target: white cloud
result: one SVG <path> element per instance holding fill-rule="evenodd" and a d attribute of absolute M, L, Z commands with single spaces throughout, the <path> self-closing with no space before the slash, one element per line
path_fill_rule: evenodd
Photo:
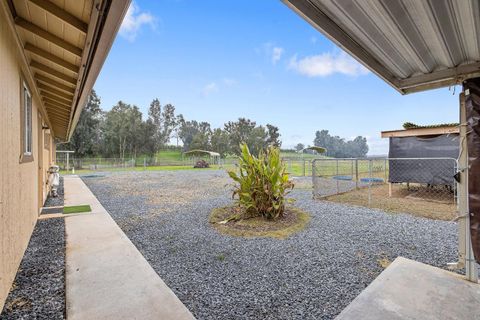
<path fill-rule="evenodd" d="M 370 73 L 367 69 L 343 51 L 337 54 L 331 53 L 324 53 L 319 55 L 307 56 L 299 60 L 295 54 L 290 60 L 289 65 L 289 69 L 295 70 L 297 72 L 308 77 L 323 77 L 331 75 L 335 73 L 339 73 L 351 76 L 357 76 Z"/>
<path fill-rule="evenodd" d="M 231 87 L 237 84 L 239 82 L 235 79 L 231 78 L 224 78 L 223 80 L 223 84 L 227 87 Z"/>
<path fill-rule="evenodd" d="M 285 51 L 284 48 L 277 46 L 273 45 L 275 44 L 271 42 L 265 42 L 260 48 L 256 48 L 255 51 L 258 54 L 262 54 L 269 58 L 274 65 L 279 61 L 280 61 Z"/>
<path fill-rule="evenodd" d="M 369 150 L 368 155 L 372 155 L 383 156 L 388 155 L 389 147 L 389 139 L 385 139 L 378 136 L 378 134 L 374 136 L 366 135 L 367 143 L 369 147 Z"/>
<path fill-rule="evenodd" d="M 272 55 L 271 60 L 272 58 L 272 63 L 275 65 L 281 58 L 284 52 L 284 49 L 280 47 L 273 47 L 271 55 Z"/>
<path fill-rule="evenodd" d="M 210 95 L 211 94 L 219 91 L 218 85 L 214 82 L 212 82 L 208 84 L 204 86 L 204 87 L 202 90 L 202 95 L 205 97 Z"/>
<path fill-rule="evenodd" d="M 151 14 L 147 12 L 142 12 L 135 2 L 132 1 L 129 7 L 122 23 L 119 31 L 120 35 L 127 39 L 128 41 L 133 42 L 136 38 L 138 33 L 143 25 L 148 25 L 152 28 L 156 27 L 155 26 L 155 17 Z"/>

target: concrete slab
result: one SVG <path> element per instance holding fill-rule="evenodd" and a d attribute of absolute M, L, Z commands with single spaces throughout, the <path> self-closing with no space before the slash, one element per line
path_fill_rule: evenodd
<path fill-rule="evenodd" d="M 189 320 L 195 318 L 170 289 L 166 285 L 141 254 L 117 225 L 100 203 L 78 176 L 68 176 L 64 178 L 65 192 L 65 205 L 74 205 L 89 204 L 93 210 L 89 215 L 65 216 L 66 226 L 66 291 L 67 319 L 162 319 Z"/>
<path fill-rule="evenodd" d="M 371 320 L 420 319 L 424 320 L 459 319 L 471 320 L 480 319 L 480 285 L 465 280 L 460 275 L 408 259 L 399 257 L 388 267 L 358 296 L 339 315 L 335 320 L 367 319 Z"/>

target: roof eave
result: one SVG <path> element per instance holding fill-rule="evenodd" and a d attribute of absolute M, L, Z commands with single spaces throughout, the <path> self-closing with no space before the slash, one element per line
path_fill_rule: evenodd
<path fill-rule="evenodd" d="M 81 112 L 85 106 L 89 95 L 104 63 L 114 41 L 131 1 L 129 0 L 107 0 L 102 2 L 100 7 L 95 5 L 92 14 L 92 20 L 89 26 L 89 30 L 85 50 L 89 51 L 82 59 L 82 65 L 79 77 L 80 80 L 79 87 L 74 97 L 74 103 L 65 141 L 69 141 L 78 122 Z"/>
<path fill-rule="evenodd" d="M 316 29 L 349 54 L 365 67 L 381 78 L 396 90 L 402 94 L 408 93 L 400 88 L 398 84 L 399 80 L 395 77 L 372 56 L 367 52 L 349 36 L 333 21 L 325 14 L 304 0 L 282 0 L 287 6 L 305 20 Z"/>
<path fill-rule="evenodd" d="M 350 36 L 327 15 L 319 8 L 315 6 L 308 0 L 282 0 L 285 4 L 333 42 L 345 51 L 372 72 L 381 78 L 396 90 L 402 94 L 406 94 L 460 84 L 467 79 L 480 76 L 480 62 L 474 62 L 442 70 L 436 70 L 428 74 L 423 74 L 403 79 L 394 76 L 386 67 L 367 51 Z"/>

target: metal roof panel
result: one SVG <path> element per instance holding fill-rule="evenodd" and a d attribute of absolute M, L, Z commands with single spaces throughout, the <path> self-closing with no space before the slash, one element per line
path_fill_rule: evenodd
<path fill-rule="evenodd" d="M 480 76 L 480 11 L 479 0 L 428 0 L 424 1 L 412 0 L 345 0 L 341 1 L 325 0 L 283 0 L 286 4 L 351 55 L 402 93 L 412 92 L 456 84 L 467 78 Z"/>

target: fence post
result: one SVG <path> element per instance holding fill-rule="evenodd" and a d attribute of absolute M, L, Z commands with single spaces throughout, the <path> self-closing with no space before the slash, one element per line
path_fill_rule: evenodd
<path fill-rule="evenodd" d="M 303 160 L 303 176 L 306 176 L 306 160 Z"/>
<path fill-rule="evenodd" d="M 144 170 L 146 170 L 146 157 L 144 157 Z"/>
<path fill-rule="evenodd" d="M 385 158 L 384 163 L 384 169 L 385 179 L 385 183 L 388 179 L 387 172 L 387 158 Z"/>
<path fill-rule="evenodd" d="M 371 206 L 371 193 L 372 175 L 372 161 L 370 158 L 369 163 L 369 176 L 368 193 L 368 205 Z"/>
<path fill-rule="evenodd" d="M 69 170 L 69 154 L 67 151 L 66 156 L 67 161 L 66 168 L 67 173 Z"/>
<path fill-rule="evenodd" d="M 472 248 L 470 230 L 469 198 L 468 177 L 469 172 L 468 161 L 467 130 L 467 118 L 465 102 L 465 95 L 462 91 L 460 95 L 460 150 L 459 161 L 460 183 L 458 183 L 458 197 L 459 217 L 460 217 L 458 225 L 459 231 L 459 239 L 458 243 L 459 255 L 458 267 L 465 267 L 466 280 L 477 283 L 478 279 L 478 270 L 476 265 Z"/>
<path fill-rule="evenodd" d="M 336 176 L 337 176 L 335 180 L 336 180 L 336 194 L 340 193 L 339 192 L 339 182 L 338 178 L 339 170 L 339 161 L 337 158 L 336 163 Z"/>
<path fill-rule="evenodd" d="M 314 159 L 311 163 L 311 171 L 312 181 L 312 198 L 315 199 L 316 195 L 316 189 L 317 191 L 316 182 L 316 167 L 315 169 L 316 164 L 316 160 Z"/>
<path fill-rule="evenodd" d="M 355 184 L 357 190 L 358 188 L 359 175 L 358 170 L 358 158 L 356 158 L 355 161 Z"/>

